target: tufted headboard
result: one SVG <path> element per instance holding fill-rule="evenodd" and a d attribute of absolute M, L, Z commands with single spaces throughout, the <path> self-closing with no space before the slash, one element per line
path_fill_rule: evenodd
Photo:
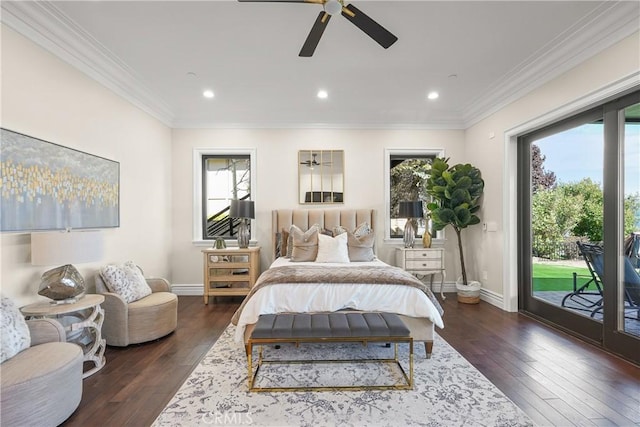
<path fill-rule="evenodd" d="M 353 230 L 359 225 L 365 221 L 369 223 L 374 231 L 376 231 L 375 214 L 375 210 L 371 209 L 281 209 L 272 211 L 272 225 L 273 253 L 275 256 L 276 250 L 276 233 L 286 230 L 293 224 L 304 230 L 308 229 L 310 225 L 317 224 L 324 228 L 331 229 L 336 226 L 340 225 L 344 227 L 348 230 Z"/>

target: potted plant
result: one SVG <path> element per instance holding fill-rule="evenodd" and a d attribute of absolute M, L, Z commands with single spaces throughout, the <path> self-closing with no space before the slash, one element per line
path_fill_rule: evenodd
<path fill-rule="evenodd" d="M 457 235 L 462 275 L 462 285 L 468 286 L 461 235 L 461 231 L 468 226 L 480 223 L 480 218 L 475 214 L 480 208 L 484 185 L 480 170 L 469 164 L 457 164 L 450 167 L 448 158 L 437 158 L 432 162 L 431 172 L 426 184 L 427 193 L 432 196 L 432 202 L 427 205 L 435 230 L 442 230 L 448 225 L 452 226 Z"/>

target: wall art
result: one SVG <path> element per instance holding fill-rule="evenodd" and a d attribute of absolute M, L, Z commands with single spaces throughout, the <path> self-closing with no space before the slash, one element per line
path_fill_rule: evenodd
<path fill-rule="evenodd" d="M 1 231 L 10 232 L 68 229 L 119 227 L 119 162 L 113 161 L 5 129 L 0 129 L 0 217 Z"/>

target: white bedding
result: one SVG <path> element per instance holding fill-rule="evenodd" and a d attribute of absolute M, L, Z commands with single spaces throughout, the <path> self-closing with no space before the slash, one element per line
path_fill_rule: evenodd
<path fill-rule="evenodd" d="M 256 323 L 260 315 L 284 312 L 331 312 L 343 309 L 351 309 L 389 312 L 414 317 L 428 318 L 432 323 L 440 328 L 445 327 L 437 309 L 421 290 L 410 286 L 362 284 L 300 284 L 292 283 L 266 286 L 256 292 L 246 303 L 239 318 L 234 339 L 239 343 L 243 342 L 245 329 L 247 325 Z M 321 265 L 348 268 L 352 266 L 386 266 L 387 264 L 379 260 L 369 262 L 347 263 L 324 263 Z M 277 258 L 269 268 L 287 265 L 318 265 L 313 262 L 292 262 L 287 258 Z"/>

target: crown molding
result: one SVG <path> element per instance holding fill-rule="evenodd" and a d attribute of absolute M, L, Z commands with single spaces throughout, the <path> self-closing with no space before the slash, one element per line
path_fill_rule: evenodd
<path fill-rule="evenodd" d="M 145 86 L 133 70 L 83 29 L 76 24 L 50 2 L 46 1 L 13 1 L 9 2 L 1 2 L 0 20 L 6 25 L 84 73 L 164 124 L 171 127 L 174 114 L 166 103 Z"/>
<path fill-rule="evenodd" d="M 280 128 L 373 129 L 466 129 L 598 53 L 639 30 L 639 13 L 635 1 L 604 2 L 596 9 L 497 81 L 463 111 L 460 118 L 450 118 L 432 122 L 399 124 L 335 123 L 218 123 L 189 121 L 177 119 L 170 106 L 149 89 L 130 67 L 48 1 L 12 1 L 0 2 L 1 8 L 0 20 L 11 28 L 81 71 L 166 125 L 173 128 L 260 128 L 271 129 Z"/>
<path fill-rule="evenodd" d="M 520 64 L 491 86 L 464 110 L 462 118 L 466 129 L 495 113 L 504 107 L 571 69 L 609 47 L 640 30 L 640 12 L 635 1 L 616 1 L 614 2 L 604 2 L 592 12 Z"/>
<path fill-rule="evenodd" d="M 368 123 L 311 123 L 264 122 L 248 123 L 223 123 L 191 121 L 181 121 L 179 120 L 174 122 L 173 129 L 328 129 L 351 130 L 465 130 L 462 120 L 443 120 L 420 123 L 378 123 L 374 124 Z"/>

